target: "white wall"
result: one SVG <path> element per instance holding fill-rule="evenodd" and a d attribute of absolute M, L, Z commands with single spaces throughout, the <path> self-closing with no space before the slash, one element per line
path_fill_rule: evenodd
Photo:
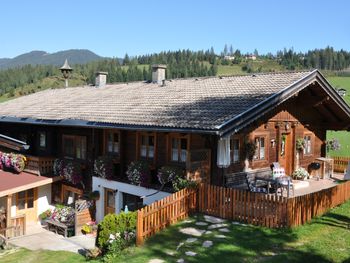
<path fill-rule="evenodd" d="M 39 187 L 38 188 L 38 192 L 37 209 L 37 213 L 38 215 L 50 208 L 50 209 L 54 207 L 51 204 L 50 206 L 51 200 L 51 184 L 49 184 Z"/>
<path fill-rule="evenodd" d="M 93 191 L 100 191 L 100 199 L 96 203 L 96 219 L 98 222 L 102 220 L 104 216 L 104 189 L 106 188 L 110 189 L 117 190 L 115 197 L 115 203 L 116 213 L 119 213 L 122 208 L 123 200 L 123 193 L 126 193 L 138 196 L 145 196 L 156 192 L 158 190 L 137 186 L 129 184 L 105 179 L 98 177 L 93 177 L 93 186 L 92 184 Z M 148 205 L 152 203 L 165 197 L 170 195 L 170 193 L 164 192 L 158 192 L 158 193 L 149 197 L 143 199 L 143 204 Z"/>

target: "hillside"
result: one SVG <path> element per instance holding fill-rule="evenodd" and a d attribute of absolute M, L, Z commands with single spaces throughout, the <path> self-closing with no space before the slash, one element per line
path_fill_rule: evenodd
<path fill-rule="evenodd" d="M 0 58 L 0 69 L 4 69 L 20 67 L 26 65 L 48 65 L 61 66 L 67 57 L 70 64 L 85 64 L 92 61 L 96 61 L 106 59 L 88 50 L 78 49 L 72 49 L 70 50 L 61 51 L 54 53 L 48 53 L 44 51 L 34 51 L 20 55 L 11 59 L 9 58 Z"/>

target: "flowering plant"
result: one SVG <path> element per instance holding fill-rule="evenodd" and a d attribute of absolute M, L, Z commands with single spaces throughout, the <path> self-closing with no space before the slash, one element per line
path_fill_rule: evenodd
<path fill-rule="evenodd" d="M 71 161 L 56 159 L 53 166 L 54 175 L 63 177 L 68 181 L 75 185 L 82 183 L 82 175 L 80 163 Z"/>
<path fill-rule="evenodd" d="M 107 179 L 112 179 L 113 175 L 113 161 L 111 157 L 107 156 L 99 156 L 94 162 L 94 170 L 95 174 L 102 178 Z"/>
<path fill-rule="evenodd" d="M 74 225 L 75 215 L 75 211 L 72 207 L 59 205 L 57 206 L 56 206 L 52 213 L 51 218 L 53 220 L 63 223 L 67 225 Z"/>
<path fill-rule="evenodd" d="M 296 148 L 299 152 L 304 150 L 305 146 L 305 140 L 302 138 L 298 138 L 296 141 Z"/>
<path fill-rule="evenodd" d="M 309 177 L 309 174 L 304 168 L 300 167 L 294 171 L 292 175 L 293 178 L 295 179 L 304 180 Z"/>
<path fill-rule="evenodd" d="M 6 153 L 0 152 L 0 169 L 4 169 L 4 167 L 9 168 L 7 169 L 12 169 L 18 173 L 22 172 L 25 168 L 26 162 L 26 158 L 24 155 L 11 153 Z"/>
<path fill-rule="evenodd" d="M 129 181 L 133 184 L 136 185 L 147 186 L 149 185 L 150 177 L 150 167 L 148 163 L 144 161 L 134 161 L 129 164 L 128 168 L 126 173 Z"/>
<path fill-rule="evenodd" d="M 334 138 L 331 139 L 326 141 L 326 144 L 327 152 L 330 151 L 336 151 L 340 150 L 341 146 L 338 139 Z"/>
<path fill-rule="evenodd" d="M 178 167 L 168 166 L 164 166 L 159 169 L 157 174 L 158 180 L 162 185 L 167 184 L 167 183 L 172 181 L 173 180 L 178 176 L 182 176 L 183 174 L 183 173 L 182 169 Z"/>

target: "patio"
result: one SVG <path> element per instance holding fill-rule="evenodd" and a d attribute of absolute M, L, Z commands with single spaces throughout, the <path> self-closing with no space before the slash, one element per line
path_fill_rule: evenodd
<path fill-rule="evenodd" d="M 84 254 L 86 250 L 91 249 L 95 247 L 95 237 L 83 235 L 80 235 L 67 238 L 44 229 L 41 225 L 36 224 L 28 226 L 26 235 L 13 238 L 9 239 L 9 244 L 19 247 L 25 248 L 31 250 L 48 250 L 57 251 L 61 250 L 64 251 L 68 251 L 81 254 Z"/>
<path fill-rule="evenodd" d="M 290 198 L 297 196 L 300 196 L 316 192 L 332 187 L 336 185 L 341 181 L 344 180 L 344 174 L 336 173 L 334 173 L 332 177 L 328 179 L 321 179 L 317 180 L 316 178 L 312 178 L 304 181 L 301 181 L 293 180 L 294 188 L 294 195 L 293 195 L 291 190 Z M 283 196 L 287 197 L 287 191 L 283 191 Z"/>

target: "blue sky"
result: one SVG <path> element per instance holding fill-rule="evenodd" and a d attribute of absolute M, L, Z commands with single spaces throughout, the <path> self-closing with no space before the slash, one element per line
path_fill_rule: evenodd
<path fill-rule="evenodd" d="M 303 0 L 288 1 L 278 0 L 263 0 L 227 1 L 223 0 L 207 1 L 186 0 L 110 1 L 71 0 L 49 1 L 38 0 L 28 1 L 11 0 L 2 2 L 0 6 L 0 57 L 13 57 L 32 50 L 42 50 L 52 52 L 73 48 L 88 49 L 102 56 L 123 57 L 125 53 L 136 55 L 157 52 L 164 50 L 191 49 L 192 50 L 207 49 L 213 46 L 216 52 L 220 52 L 226 43 L 245 52 L 253 52 L 256 47 L 260 53 L 275 52 L 280 49 L 293 47 L 297 52 L 317 48 L 323 48 L 330 45 L 337 49 L 350 50 L 350 1 L 346 0 Z"/>

